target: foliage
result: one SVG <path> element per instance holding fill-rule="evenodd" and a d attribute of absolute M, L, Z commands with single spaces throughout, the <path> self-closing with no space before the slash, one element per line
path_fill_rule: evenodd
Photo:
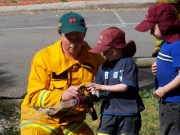
<path fill-rule="evenodd" d="M 17 3 L 19 1 L 17 0 L 10 0 L 11 3 Z"/>
<path fill-rule="evenodd" d="M 66 0 L 59 0 L 62 2 L 69 2 Z"/>

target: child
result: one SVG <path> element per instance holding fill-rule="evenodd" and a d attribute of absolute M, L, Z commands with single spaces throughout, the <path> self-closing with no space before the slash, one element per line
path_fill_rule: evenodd
<path fill-rule="evenodd" d="M 118 28 L 114 27 L 110 27 L 101 32 L 99 39 L 97 43 L 89 52 L 94 53 L 98 53 L 98 54 L 102 53 L 106 57 L 106 61 L 101 65 L 96 75 L 95 79 L 95 83 L 88 85 L 88 89 L 92 91 L 97 90 L 104 92 L 103 97 L 104 97 L 101 109 L 101 120 L 98 131 L 98 135 L 125 135 L 129 134 L 134 135 L 138 135 L 141 127 L 141 116 L 140 112 L 144 110 L 144 106 L 140 96 L 138 92 L 139 92 L 138 81 L 138 71 L 137 67 L 132 58 L 136 51 L 136 46 L 134 41 L 130 41 L 126 44 L 125 37 L 125 33 Z"/>
<path fill-rule="evenodd" d="M 180 0 L 156 0 L 156 2 L 162 2 L 169 3 L 175 7 L 177 11 L 178 18 L 180 21 Z M 162 46 L 163 42 L 163 40 L 156 39 L 155 45 L 156 44 L 155 48 L 155 52 L 153 52 L 152 57 L 157 57 L 158 54 L 161 46 Z"/>
<path fill-rule="evenodd" d="M 152 34 L 158 39 L 164 40 L 164 42 L 157 57 L 157 71 L 156 73 L 152 72 L 157 75 L 156 76 L 155 83 L 155 87 L 156 91 L 153 93 L 160 98 L 159 105 L 160 130 L 160 135 L 179 135 L 180 133 L 180 22 L 177 17 L 175 8 L 170 4 L 166 3 L 157 3 L 150 7 L 147 14 L 145 18 L 135 29 L 141 32 L 145 32 L 149 30 L 151 30 L 151 34 Z"/>

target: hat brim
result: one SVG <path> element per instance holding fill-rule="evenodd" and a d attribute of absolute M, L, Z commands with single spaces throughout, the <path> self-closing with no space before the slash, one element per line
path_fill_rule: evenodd
<path fill-rule="evenodd" d="M 134 41 L 132 40 L 130 40 L 122 49 L 125 56 L 129 57 L 133 57 L 135 55 L 136 51 L 136 45 Z"/>
<path fill-rule="evenodd" d="M 140 24 L 135 27 L 135 30 L 142 32 L 146 32 L 151 29 L 155 26 L 155 23 L 149 22 L 145 20 L 140 23 Z"/>
<path fill-rule="evenodd" d="M 86 32 L 86 28 L 82 26 L 67 26 L 65 27 L 61 27 L 61 31 L 63 34 L 67 34 L 72 32 L 76 32 L 85 33 Z"/>
<path fill-rule="evenodd" d="M 102 44 L 96 44 L 93 48 L 89 50 L 89 52 L 94 53 L 102 53 L 110 48 L 110 46 L 100 45 Z"/>
<path fill-rule="evenodd" d="M 122 49 L 124 54 L 126 55 L 124 56 L 133 57 L 135 55 L 136 51 L 136 45 L 134 41 L 132 40 L 130 40 L 127 44 L 122 46 L 123 45 L 112 46 L 113 47 Z M 100 44 L 96 44 L 93 48 L 89 50 L 89 52 L 94 53 L 102 53 L 110 48 L 111 46 L 107 46 Z"/>

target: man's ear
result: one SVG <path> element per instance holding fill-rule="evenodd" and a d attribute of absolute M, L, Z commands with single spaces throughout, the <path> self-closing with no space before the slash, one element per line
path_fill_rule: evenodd
<path fill-rule="evenodd" d="M 86 36 L 87 28 L 86 29 L 84 33 L 84 36 Z"/>
<path fill-rule="evenodd" d="M 60 28 L 58 28 L 58 32 L 60 35 L 60 37 L 62 33 Z"/>

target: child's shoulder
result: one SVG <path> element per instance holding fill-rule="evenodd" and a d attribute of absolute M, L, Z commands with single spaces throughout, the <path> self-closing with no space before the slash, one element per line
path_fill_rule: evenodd
<path fill-rule="evenodd" d="M 136 65 L 132 57 L 125 57 L 127 58 L 123 58 L 120 60 L 119 61 L 117 65 L 120 66 L 126 66 L 127 67 L 136 66 Z"/>
<path fill-rule="evenodd" d="M 134 61 L 132 57 L 127 57 L 123 58 L 119 61 L 129 63 L 134 63 Z"/>

